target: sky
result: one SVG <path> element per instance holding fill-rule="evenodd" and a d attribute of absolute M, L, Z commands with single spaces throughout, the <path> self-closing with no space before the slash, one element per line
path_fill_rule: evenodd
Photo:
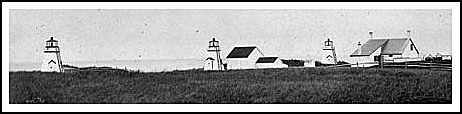
<path fill-rule="evenodd" d="M 63 61 L 131 60 L 166 59 L 199 59 L 206 58 L 206 53 L 208 42 L 213 37 L 220 41 L 223 58 L 231 51 L 233 46 L 240 45 L 255 45 L 266 55 L 276 55 L 282 58 L 321 59 L 322 55 L 323 42 L 328 38 L 333 39 L 336 49 L 338 60 L 348 61 L 352 59 L 348 56 L 357 48 L 357 42 L 365 42 L 369 39 L 368 32 L 373 29 L 375 37 L 401 37 L 406 36 L 406 30 L 410 29 L 413 40 L 419 51 L 426 53 L 443 52 L 452 52 L 452 18 L 451 9 L 138 9 L 9 9 L 9 62 L 40 62 L 46 40 L 52 37 L 59 41 Z"/>

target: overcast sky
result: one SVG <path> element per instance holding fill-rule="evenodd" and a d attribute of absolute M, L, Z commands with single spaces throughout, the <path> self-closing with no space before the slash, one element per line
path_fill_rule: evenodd
<path fill-rule="evenodd" d="M 215 10 L 210 9 L 200 10 L 187 9 L 183 10 L 165 9 L 157 10 L 153 9 L 137 10 L 98 9 L 48 10 L 26 9 L 27 10 L 11 9 L 9 13 L 9 62 L 40 62 L 45 42 L 52 36 L 59 41 L 62 51 L 61 55 L 64 61 L 126 60 L 155 59 L 196 59 L 205 58 L 208 42 L 213 35 L 220 41 L 223 58 L 227 55 L 235 45 L 257 45 L 265 55 L 277 55 L 283 58 L 298 58 L 321 59 L 323 41 L 329 37 L 333 39 L 337 49 L 339 60 L 349 60 L 349 56 L 357 47 L 357 42 L 366 42 L 368 38 L 368 31 L 373 30 L 376 37 L 401 37 L 406 36 L 406 29 L 411 29 L 413 40 L 420 52 L 451 52 L 452 42 L 451 32 L 452 18 L 451 10 L 424 9 L 394 10 L 389 9 L 383 10 L 333 9 L 329 10 L 323 9 L 299 9 L 287 10 L 281 9 L 257 10 L 233 9 L 225 10 L 221 9 Z"/>

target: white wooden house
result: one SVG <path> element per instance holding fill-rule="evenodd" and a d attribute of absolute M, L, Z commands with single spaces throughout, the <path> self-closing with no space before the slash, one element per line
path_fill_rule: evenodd
<path fill-rule="evenodd" d="M 262 68 L 281 68 L 288 67 L 288 65 L 284 64 L 283 63 L 281 59 L 279 57 L 275 56 L 265 56 L 263 57 L 259 57 L 259 58 L 255 63 L 255 65 L 257 69 Z"/>
<path fill-rule="evenodd" d="M 378 64 L 380 57 L 383 57 L 384 62 L 398 62 L 415 61 L 419 61 L 423 59 L 419 56 L 419 52 L 411 38 L 407 37 L 400 37 L 396 38 L 377 38 L 369 39 L 366 43 L 358 45 L 358 49 L 353 52 L 349 57 L 355 57 L 356 61 L 352 63 L 352 67 L 368 67 L 373 66 Z"/>
<path fill-rule="evenodd" d="M 260 57 L 264 56 L 262 52 L 255 46 L 235 46 L 232 51 L 228 54 L 226 58 L 227 62 L 227 68 L 228 70 L 239 69 L 255 69 L 255 63 Z"/>

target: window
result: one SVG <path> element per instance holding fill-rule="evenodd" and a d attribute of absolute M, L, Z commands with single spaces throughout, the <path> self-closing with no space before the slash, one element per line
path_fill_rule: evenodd
<path fill-rule="evenodd" d="M 218 42 L 212 42 L 214 41 L 210 42 L 210 44 L 208 45 L 213 46 L 218 46 Z"/>
<path fill-rule="evenodd" d="M 382 56 L 374 56 L 374 61 L 380 61 L 381 57 Z"/>
<path fill-rule="evenodd" d="M 330 41 L 326 41 L 325 44 L 325 46 L 332 46 L 332 42 Z"/>
<path fill-rule="evenodd" d="M 413 51 L 414 49 L 413 50 L 414 45 L 412 43 L 410 46 L 410 50 Z"/>

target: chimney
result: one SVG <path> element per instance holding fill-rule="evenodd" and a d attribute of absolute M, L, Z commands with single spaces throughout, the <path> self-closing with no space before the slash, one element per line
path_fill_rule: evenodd
<path fill-rule="evenodd" d="M 372 40 L 373 36 L 373 31 L 372 30 L 370 31 L 369 32 L 370 37 Z"/>
<path fill-rule="evenodd" d="M 361 54 L 361 43 L 359 41 L 357 45 L 358 45 L 358 54 Z"/>
<path fill-rule="evenodd" d="M 411 30 L 409 29 L 406 30 L 407 34 L 407 37 L 410 38 L 411 38 Z"/>

